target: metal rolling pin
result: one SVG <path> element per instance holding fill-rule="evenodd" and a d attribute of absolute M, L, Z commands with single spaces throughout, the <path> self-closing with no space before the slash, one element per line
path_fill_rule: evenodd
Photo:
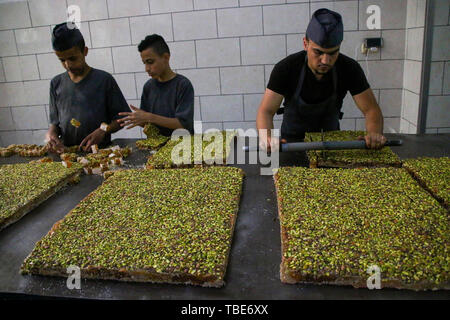
<path fill-rule="evenodd" d="M 282 143 L 280 145 L 280 151 L 283 152 L 306 151 L 309 150 L 331 150 L 354 149 L 367 149 L 365 140 L 355 140 L 353 141 L 334 141 L 312 142 L 304 142 Z M 401 140 L 388 140 L 383 146 L 401 146 L 404 142 Z M 246 152 L 259 150 L 259 146 L 244 146 L 243 149 Z"/>

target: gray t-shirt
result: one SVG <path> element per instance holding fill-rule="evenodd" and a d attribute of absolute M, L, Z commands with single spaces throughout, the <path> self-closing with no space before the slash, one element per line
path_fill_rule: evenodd
<path fill-rule="evenodd" d="M 174 78 L 168 81 L 164 82 L 157 81 L 156 79 L 149 79 L 144 86 L 141 101 L 140 109 L 161 116 L 173 118 L 177 118 L 180 122 L 182 126 L 192 134 L 194 133 L 193 123 L 194 107 L 194 90 L 190 81 L 183 75 L 177 74 Z M 160 133 L 169 137 L 174 130 L 156 125 L 160 129 Z"/>
<path fill-rule="evenodd" d="M 109 123 L 114 120 L 122 117 L 117 114 L 120 112 L 130 112 L 128 105 L 121 91 L 112 75 L 102 70 L 91 68 L 90 72 L 79 83 L 74 83 L 70 78 L 67 72 L 57 75 L 51 80 L 50 87 L 50 123 L 60 127 L 63 142 L 65 146 L 78 145 L 88 135 L 98 128 L 99 128 L 102 122 Z M 72 118 L 78 120 L 81 124 L 78 128 L 74 127 L 70 122 Z M 108 143 L 112 140 L 110 134 L 107 134 L 102 144 L 103 145 Z"/>

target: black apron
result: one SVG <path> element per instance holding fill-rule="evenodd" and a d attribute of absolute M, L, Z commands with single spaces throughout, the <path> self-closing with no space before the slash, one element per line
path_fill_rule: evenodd
<path fill-rule="evenodd" d="M 298 84 L 294 95 L 285 103 L 283 119 L 281 129 L 281 138 L 285 139 L 289 142 L 299 141 L 303 141 L 305 136 L 305 132 L 314 132 L 327 131 L 340 130 L 339 121 L 343 114 L 340 110 L 337 97 L 337 74 L 335 66 L 332 68 L 333 90 L 332 95 L 321 103 L 313 104 L 309 104 L 304 101 L 301 96 L 301 92 L 306 74 L 307 62 L 307 56 L 305 56 L 305 62 L 302 68 Z"/>

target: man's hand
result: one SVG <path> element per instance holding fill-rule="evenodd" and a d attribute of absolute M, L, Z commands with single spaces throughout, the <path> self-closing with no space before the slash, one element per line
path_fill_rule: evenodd
<path fill-rule="evenodd" d="M 264 151 L 271 152 L 275 152 L 279 150 L 280 143 L 280 139 L 277 137 L 273 137 L 269 134 L 269 130 L 264 129 L 260 129 L 259 132 L 259 148 Z M 281 139 L 281 143 L 286 143 L 286 139 Z"/>
<path fill-rule="evenodd" d="M 358 140 L 365 140 L 366 144 L 366 146 L 370 149 L 381 149 L 384 145 L 386 142 L 386 138 L 381 134 L 373 132 L 367 132 L 369 133 L 365 136 L 360 136 L 359 135 Z"/>
<path fill-rule="evenodd" d="M 64 152 L 64 146 L 62 142 L 59 138 L 57 133 L 53 130 L 49 129 L 46 134 L 45 139 L 47 147 L 50 152 L 60 153 Z"/>
<path fill-rule="evenodd" d="M 283 96 L 269 89 L 266 89 L 264 96 L 258 109 L 256 121 L 256 126 L 258 130 L 259 142 L 259 148 L 268 152 L 275 152 L 279 149 L 279 145 L 280 141 L 278 137 L 271 137 L 271 128 L 273 128 L 273 118 L 275 114 L 279 108 L 283 99 Z M 287 142 L 284 139 L 280 142 Z"/>
<path fill-rule="evenodd" d="M 99 144 L 103 141 L 106 134 L 107 133 L 99 128 L 95 130 L 90 134 L 84 138 L 79 147 L 80 149 L 84 147 L 85 151 L 89 150 L 91 146 L 95 144 Z"/>
<path fill-rule="evenodd" d="M 131 104 L 130 107 L 133 112 L 120 112 L 119 115 L 124 116 L 126 116 L 122 118 L 117 120 L 117 121 L 120 125 L 122 127 L 126 126 L 126 129 L 130 129 L 136 126 L 143 126 L 148 123 L 151 122 L 152 114 L 152 113 L 147 112 L 135 107 Z"/>

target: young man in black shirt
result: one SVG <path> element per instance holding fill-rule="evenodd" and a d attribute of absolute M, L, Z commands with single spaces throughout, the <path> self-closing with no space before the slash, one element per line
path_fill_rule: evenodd
<path fill-rule="evenodd" d="M 81 33 L 72 22 L 57 24 L 52 31 L 52 45 L 55 53 L 67 71 L 54 77 L 50 84 L 50 97 L 49 110 L 50 126 L 46 135 L 46 140 L 50 151 L 62 152 L 65 146 L 79 145 L 87 150 L 94 144 L 103 145 L 110 143 L 111 134 L 121 129 L 117 121 L 119 117 L 118 113 L 122 111 L 129 111 L 128 105 L 120 89 L 110 73 L 90 67 L 85 60 L 88 51 Z M 103 122 L 108 124 L 107 128 L 100 126 Z"/>
<path fill-rule="evenodd" d="M 145 83 L 141 99 L 140 109 L 130 106 L 134 112 L 125 112 L 118 114 L 126 116 L 119 120 L 121 126 L 126 126 L 127 130 L 138 125 L 143 127 L 146 123 L 151 123 L 158 127 L 161 134 L 168 136 L 176 129 L 183 128 L 189 131 L 190 135 L 194 133 L 193 123 L 194 105 L 194 89 L 189 79 L 173 71 L 170 66 L 170 51 L 164 39 L 158 35 L 154 34 L 148 36 L 139 44 L 138 48 L 147 73 L 151 78 Z"/>
<path fill-rule="evenodd" d="M 357 106 L 365 116 L 367 135 L 359 139 L 365 139 L 367 147 L 377 149 L 382 147 L 386 141 L 383 135 L 383 116 L 361 67 L 356 61 L 338 52 L 343 38 L 343 28 L 341 16 L 337 13 L 327 9 L 319 9 L 314 14 L 309 24 L 303 41 L 305 50 L 291 55 L 276 64 L 271 74 L 267 88 L 259 108 L 256 120 L 260 142 L 260 147 L 266 150 L 275 150 L 279 148 L 279 142 L 277 138 L 270 136 L 273 128 L 273 116 L 279 109 L 284 98 L 284 112 L 281 130 L 281 142 L 303 141 L 306 132 L 314 132 L 340 130 L 339 121 L 343 115 L 341 111 L 342 103 L 347 91 L 351 93 Z"/>

